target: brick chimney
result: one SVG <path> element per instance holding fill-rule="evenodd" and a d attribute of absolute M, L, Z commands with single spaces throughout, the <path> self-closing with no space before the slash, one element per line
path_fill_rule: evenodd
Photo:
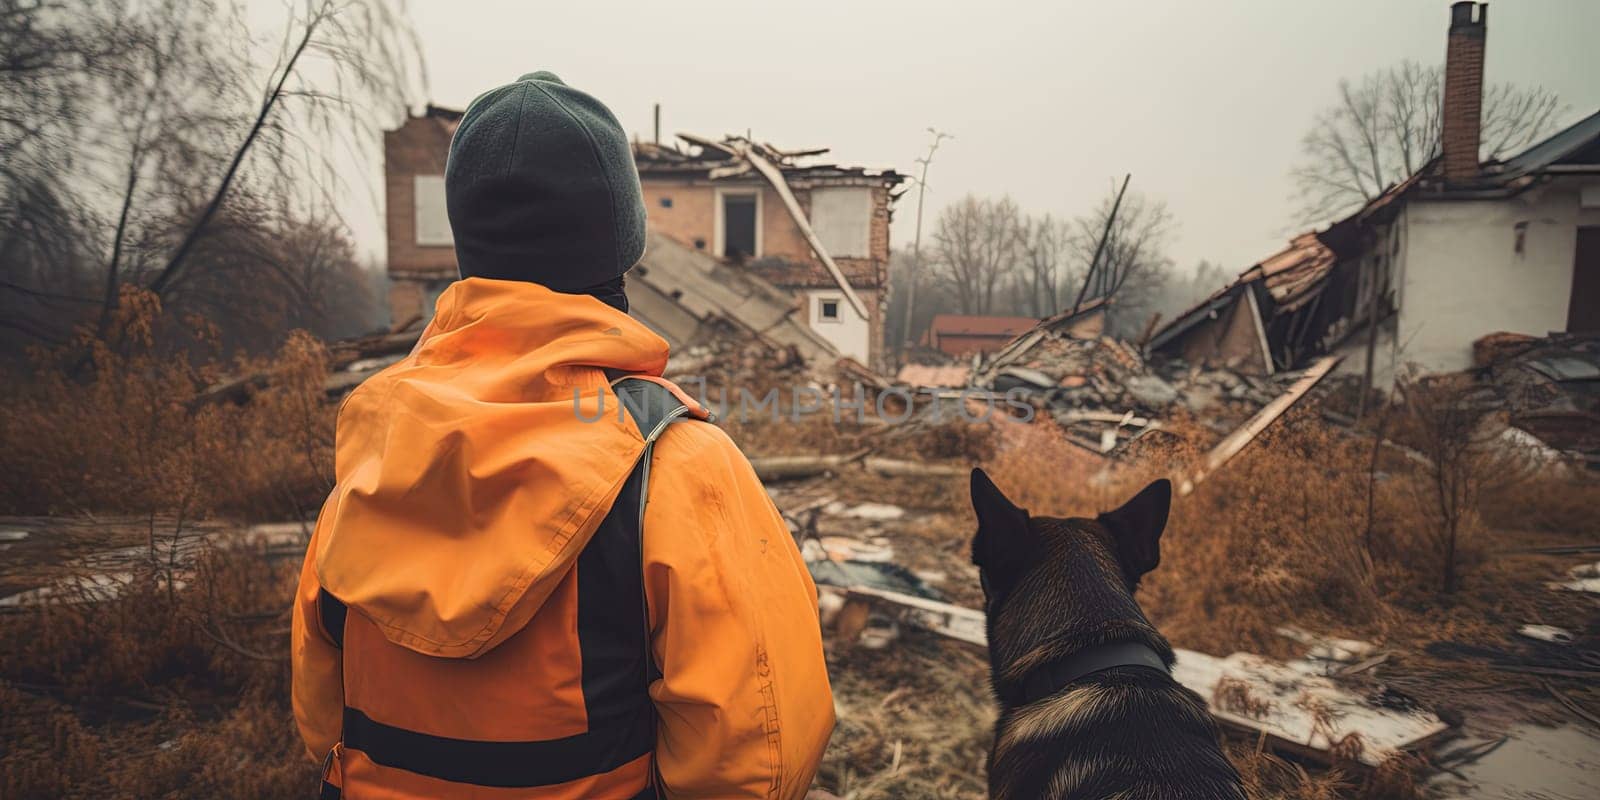
<path fill-rule="evenodd" d="M 1478 176 L 1487 9 L 1487 3 L 1471 2 L 1456 2 L 1451 7 L 1451 20 L 1448 37 L 1441 115 L 1441 147 L 1444 179 L 1448 183 L 1468 181 Z"/>

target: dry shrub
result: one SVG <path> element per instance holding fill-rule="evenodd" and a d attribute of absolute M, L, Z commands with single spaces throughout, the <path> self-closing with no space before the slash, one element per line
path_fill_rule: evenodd
<path fill-rule="evenodd" d="M 101 340 L 85 334 L 77 344 L 57 352 L 36 354 L 34 379 L 0 397 L 0 446 L 9 455 L 0 479 L 0 512 L 15 514 L 54 514 L 104 511 L 176 515 L 180 520 L 224 512 L 264 516 L 305 515 L 328 489 L 332 465 L 333 415 L 322 401 L 320 385 L 326 371 L 324 348 L 307 334 L 295 331 L 275 358 L 225 361 L 214 354 L 214 328 L 200 320 L 181 321 L 193 345 L 187 353 L 156 345 L 156 328 L 175 322 L 164 318 L 158 298 L 144 291 L 126 289 L 110 334 Z M 243 403 L 205 398 L 206 391 L 230 374 L 254 374 L 271 377 Z"/>
<path fill-rule="evenodd" d="M 1253 800 L 1340 800 L 1351 787 L 1341 772 L 1335 770 L 1312 774 L 1300 765 L 1280 758 L 1266 751 L 1262 742 L 1248 744 L 1229 742 L 1225 748 L 1228 756 L 1238 770 L 1247 796 Z"/>
<path fill-rule="evenodd" d="M 1256 696 L 1251 683 L 1242 679 L 1224 675 L 1218 681 L 1213 690 L 1211 705 L 1228 712 L 1257 719 L 1263 719 L 1273 710 L 1276 704 L 1272 700 Z"/>
<path fill-rule="evenodd" d="M 0 754 L 0 797 L 278 797 L 311 796 L 317 767 L 305 757 L 294 729 L 288 696 L 287 613 L 297 571 L 289 563 L 271 564 L 262 552 L 246 548 L 205 554 L 185 587 L 171 590 L 156 570 L 140 576 L 112 600 L 35 607 L 0 617 L 0 634 L 11 646 L 0 652 L 0 734 L 7 746 Z"/>
<path fill-rule="evenodd" d="M 1308 414 L 1297 414 L 1279 422 L 1230 463 L 1197 486 L 1193 494 L 1175 499 L 1162 545 L 1161 566 L 1145 579 L 1140 603 L 1175 644 L 1222 654 L 1237 649 L 1270 650 L 1284 645 L 1271 631 L 1288 620 L 1335 628 L 1372 621 L 1384 614 L 1364 540 L 1367 501 L 1366 454 L 1357 440 L 1335 434 Z M 1045 426 L 1033 426 L 1024 434 L 1004 442 L 990 467 L 999 485 L 1020 503 L 1038 513 L 1085 517 L 1118 506 L 1154 477 L 1188 474 L 1186 466 L 1197 461 L 1195 442 L 1205 441 L 1204 433 L 1184 431 L 1162 443 L 1145 447 L 1140 460 L 1115 470 Z"/>
<path fill-rule="evenodd" d="M 1502 483 L 1487 487 L 1477 506 L 1484 523 L 1495 529 L 1574 535 L 1590 540 L 1600 540 L 1600 487 L 1600 481 L 1591 473 L 1553 464 L 1536 472 L 1525 480 L 1513 483 Z"/>
<path fill-rule="evenodd" d="M 983 465 L 996 483 L 1013 501 L 1039 515 L 1062 516 L 1089 516 L 1114 507 L 1127 498 L 1118 495 L 1137 479 L 1127 472 L 1111 472 L 1112 462 L 1068 440 L 1052 421 L 1042 417 L 1029 424 L 999 422 L 994 456 Z"/>
<path fill-rule="evenodd" d="M 130 513 L 149 519 L 150 559 L 133 559 L 130 578 L 110 600 L 91 592 L 57 594 L 54 602 L 0 616 L 0 717 L 6 745 L 0 752 L 0 797 L 287 797 L 313 794 L 316 769 L 302 754 L 289 709 L 288 615 L 296 567 L 247 546 L 180 558 L 178 545 L 198 519 L 223 515 L 306 518 L 329 487 L 332 468 L 333 414 L 323 401 L 324 350 L 306 333 L 294 333 L 274 358 L 223 360 L 215 354 L 215 331 L 201 320 L 169 320 L 152 294 L 127 289 L 106 337 L 83 336 L 74 349 L 36 354 L 33 380 L 0 398 L 0 444 L 9 456 L 0 480 L 0 514 Z M 229 375 L 256 376 L 233 393 L 215 393 Z M 181 348 L 155 333 L 175 326 L 189 337 Z"/>
<path fill-rule="evenodd" d="M 917 460 L 955 460 L 967 463 L 986 462 L 995 456 L 998 441 L 1014 423 L 998 419 L 992 423 L 966 421 L 956 417 L 936 424 L 925 424 L 909 426 L 902 432 L 894 430 L 884 437 L 878 451 L 879 455 Z"/>
<path fill-rule="evenodd" d="M 864 431 L 860 425 L 835 423 L 832 414 L 826 411 L 794 417 L 782 410 L 775 419 L 770 410 L 762 414 L 740 414 L 737 405 L 730 401 L 728 413 L 718 419 L 718 424 L 748 456 L 829 454 L 853 452 L 864 447 Z"/>
<path fill-rule="evenodd" d="M 908 630 L 888 650 L 872 650 L 829 642 L 829 668 L 839 719 L 817 775 L 817 785 L 842 797 L 858 800 L 892 800 L 898 798 L 983 798 L 988 795 L 985 768 L 996 710 L 986 690 L 988 663 L 967 645 Z"/>

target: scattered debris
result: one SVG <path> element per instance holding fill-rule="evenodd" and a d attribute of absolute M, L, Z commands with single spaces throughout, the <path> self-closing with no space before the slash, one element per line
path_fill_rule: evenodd
<path fill-rule="evenodd" d="M 1187 495 L 1192 492 L 1195 485 L 1224 465 L 1230 459 L 1241 451 L 1257 436 L 1292 406 L 1336 366 L 1341 357 L 1336 355 L 1322 358 L 1308 370 L 1283 394 L 1265 406 L 1241 427 L 1223 439 L 1207 455 L 1199 469 L 1179 485 L 1179 495 Z"/>
<path fill-rule="evenodd" d="M 1371 657 L 1378 647 L 1374 644 L 1358 640 L 1326 637 L 1311 633 L 1296 626 L 1287 625 L 1276 628 L 1275 632 L 1279 635 L 1308 646 L 1307 657 L 1311 659 L 1349 664 Z"/>
<path fill-rule="evenodd" d="M 813 477 L 835 470 L 864 458 L 869 451 L 862 450 L 851 454 L 818 455 L 808 456 L 774 456 L 756 457 L 749 459 L 758 477 L 765 482 L 773 482 Z"/>
<path fill-rule="evenodd" d="M 1213 714 L 1227 727 L 1257 736 L 1289 752 L 1329 763 L 1342 742 L 1347 749 L 1355 741 L 1362 743 L 1359 752 L 1338 752 L 1372 768 L 1402 750 L 1414 750 L 1438 739 L 1451 727 L 1429 711 L 1401 712 L 1375 706 L 1336 685 L 1328 678 L 1304 675 L 1289 666 L 1251 653 L 1236 653 L 1223 659 L 1192 651 L 1179 651 L 1173 677 L 1204 697 L 1215 697 L 1224 680 L 1245 684 L 1255 701 L 1254 714 L 1213 706 Z"/>
<path fill-rule="evenodd" d="M 894 561 L 894 548 L 885 540 L 867 542 L 844 536 L 829 535 L 814 539 L 808 539 L 802 549 L 804 554 L 809 553 L 811 548 L 821 548 L 820 557 L 836 562 L 845 561 L 875 563 L 888 563 Z M 807 557 L 813 559 L 817 554 L 813 553 Z"/>
<path fill-rule="evenodd" d="M 1524 637 L 1540 641 L 1564 645 L 1571 644 L 1574 640 L 1573 632 L 1557 626 L 1538 624 L 1523 624 L 1516 633 Z"/>
<path fill-rule="evenodd" d="M 1484 389 L 1482 401 L 1502 410 L 1512 428 L 1527 435 L 1522 441 L 1547 458 L 1571 458 L 1591 468 L 1600 467 L 1600 334 L 1559 333 L 1540 338 L 1491 335 L 1496 341 L 1491 345 L 1480 339 L 1474 345 L 1478 367 L 1473 372 Z"/>
<path fill-rule="evenodd" d="M 1353 761 L 1373 768 L 1402 750 L 1415 750 L 1437 740 L 1451 728 L 1436 715 L 1419 709 L 1403 710 L 1377 706 L 1340 687 L 1326 677 L 1305 674 L 1292 666 L 1245 652 L 1222 658 L 1180 649 L 1173 675 L 1179 682 L 1204 697 L 1212 698 L 1213 713 L 1223 725 L 1280 749 L 1326 763 Z M 926 588 L 903 591 L 875 586 L 840 586 L 848 565 L 814 560 L 811 565 L 821 591 L 844 599 L 828 603 L 857 609 L 847 623 L 863 625 L 869 611 L 974 645 L 987 646 L 984 612 L 944 602 Z M 1329 653 L 1371 652 L 1372 645 L 1351 640 L 1327 640 L 1304 634 L 1321 645 L 1336 643 Z"/>
<path fill-rule="evenodd" d="M 846 509 L 841 503 L 837 509 L 830 507 L 829 510 L 842 516 L 873 521 L 887 521 L 900 519 L 905 516 L 906 512 L 904 508 L 892 504 L 867 502 Z"/>
<path fill-rule="evenodd" d="M 1552 582 L 1547 585 L 1551 588 L 1596 594 L 1600 594 L 1600 562 L 1579 565 L 1569 569 L 1568 573 L 1570 580 Z"/>
<path fill-rule="evenodd" d="M 302 559 L 309 536 L 308 526 L 301 523 L 270 523 L 237 528 L 213 522 L 191 523 L 174 535 L 171 529 L 155 528 L 153 537 L 147 518 L 84 523 L 69 519 L 40 521 L 29 538 L 39 542 L 77 537 L 88 538 L 92 547 L 83 556 L 66 558 L 58 569 L 43 575 L 31 570 L 26 576 L 8 572 L 7 581 L 20 579 L 14 591 L 0 598 L 0 609 L 12 610 L 42 604 L 96 603 L 116 598 L 141 575 L 152 575 L 164 585 L 169 575 L 174 589 L 182 589 L 193 575 L 194 565 L 206 547 L 258 548 L 265 559 Z M 145 543 L 108 546 L 106 542 L 142 541 Z"/>
<path fill-rule="evenodd" d="M 971 369 L 970 365 L 963 364 L 937 365 L 916 364 L 912 363 L 902 367 L 896 377 L 897 382 L 914 389 L 942 387 L 951 388 L 967 387 Z"/>
<path fill-rule="evenodd" d="M 962 466 L 943 465 L 876 457 L 865 458 L 864 465 L 869 471 L 892 477 L 964 477 L 970 473 L 970 469 Z"/>

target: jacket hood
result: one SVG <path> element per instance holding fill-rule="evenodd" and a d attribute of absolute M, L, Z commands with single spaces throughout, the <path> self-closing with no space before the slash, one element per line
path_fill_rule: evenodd
<path fill-rule="evenodd" d="M 410 355 L 361 384 L 340 409 L 336 441 L 336 485 L 323 510 L 315 570 L 324 589 L 377 624 L 390 641 L 428 655 L 471 658 L 482 654 L 522 628 L 556 588 L 602 520 L 644 448 L 643 438 L 619 405 L 603 370 L 660 375 L 668 355 L 667 343 L 640 323 L 592 297 L 561 294 L 532 283 L 474 278 L 456 282 L 439 297 L 434 318 Z"/>

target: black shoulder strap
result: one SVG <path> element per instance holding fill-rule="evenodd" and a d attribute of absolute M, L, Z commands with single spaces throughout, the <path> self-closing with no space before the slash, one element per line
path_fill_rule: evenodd
<path fill-rule="evenodd" d="M 639 544 L 641 614 L 645 631 L 646 695 L 650 684 L 663 676 L 654 658 L 649 635 L 649 618 L 648 597 L 643 588 L 643 551 L 645 511 L 647 502 L 651 462 L 655 443 L 671 423 L 691 417 L 693 410 L 669 387 L 650 379 L 636 376 L 623 376 L 612 381 L 612 388 L 622 406 L 633 420 L 645 442 L 636 470 L 638 474 L 637 523 L 636 531 Z M 651 785 L 639 798 L 660 797 L 662 781 L 652 748 Z"/>
<path fill-rule="evenodd" d="M 671 422 L 695 415 L 695 411 L 676 393 L 664 383 L 645 377 L 627 375 L 612 381 L 612 388 L 624 408 L 637 426 L 646 443 L 647 452 Z"/>

